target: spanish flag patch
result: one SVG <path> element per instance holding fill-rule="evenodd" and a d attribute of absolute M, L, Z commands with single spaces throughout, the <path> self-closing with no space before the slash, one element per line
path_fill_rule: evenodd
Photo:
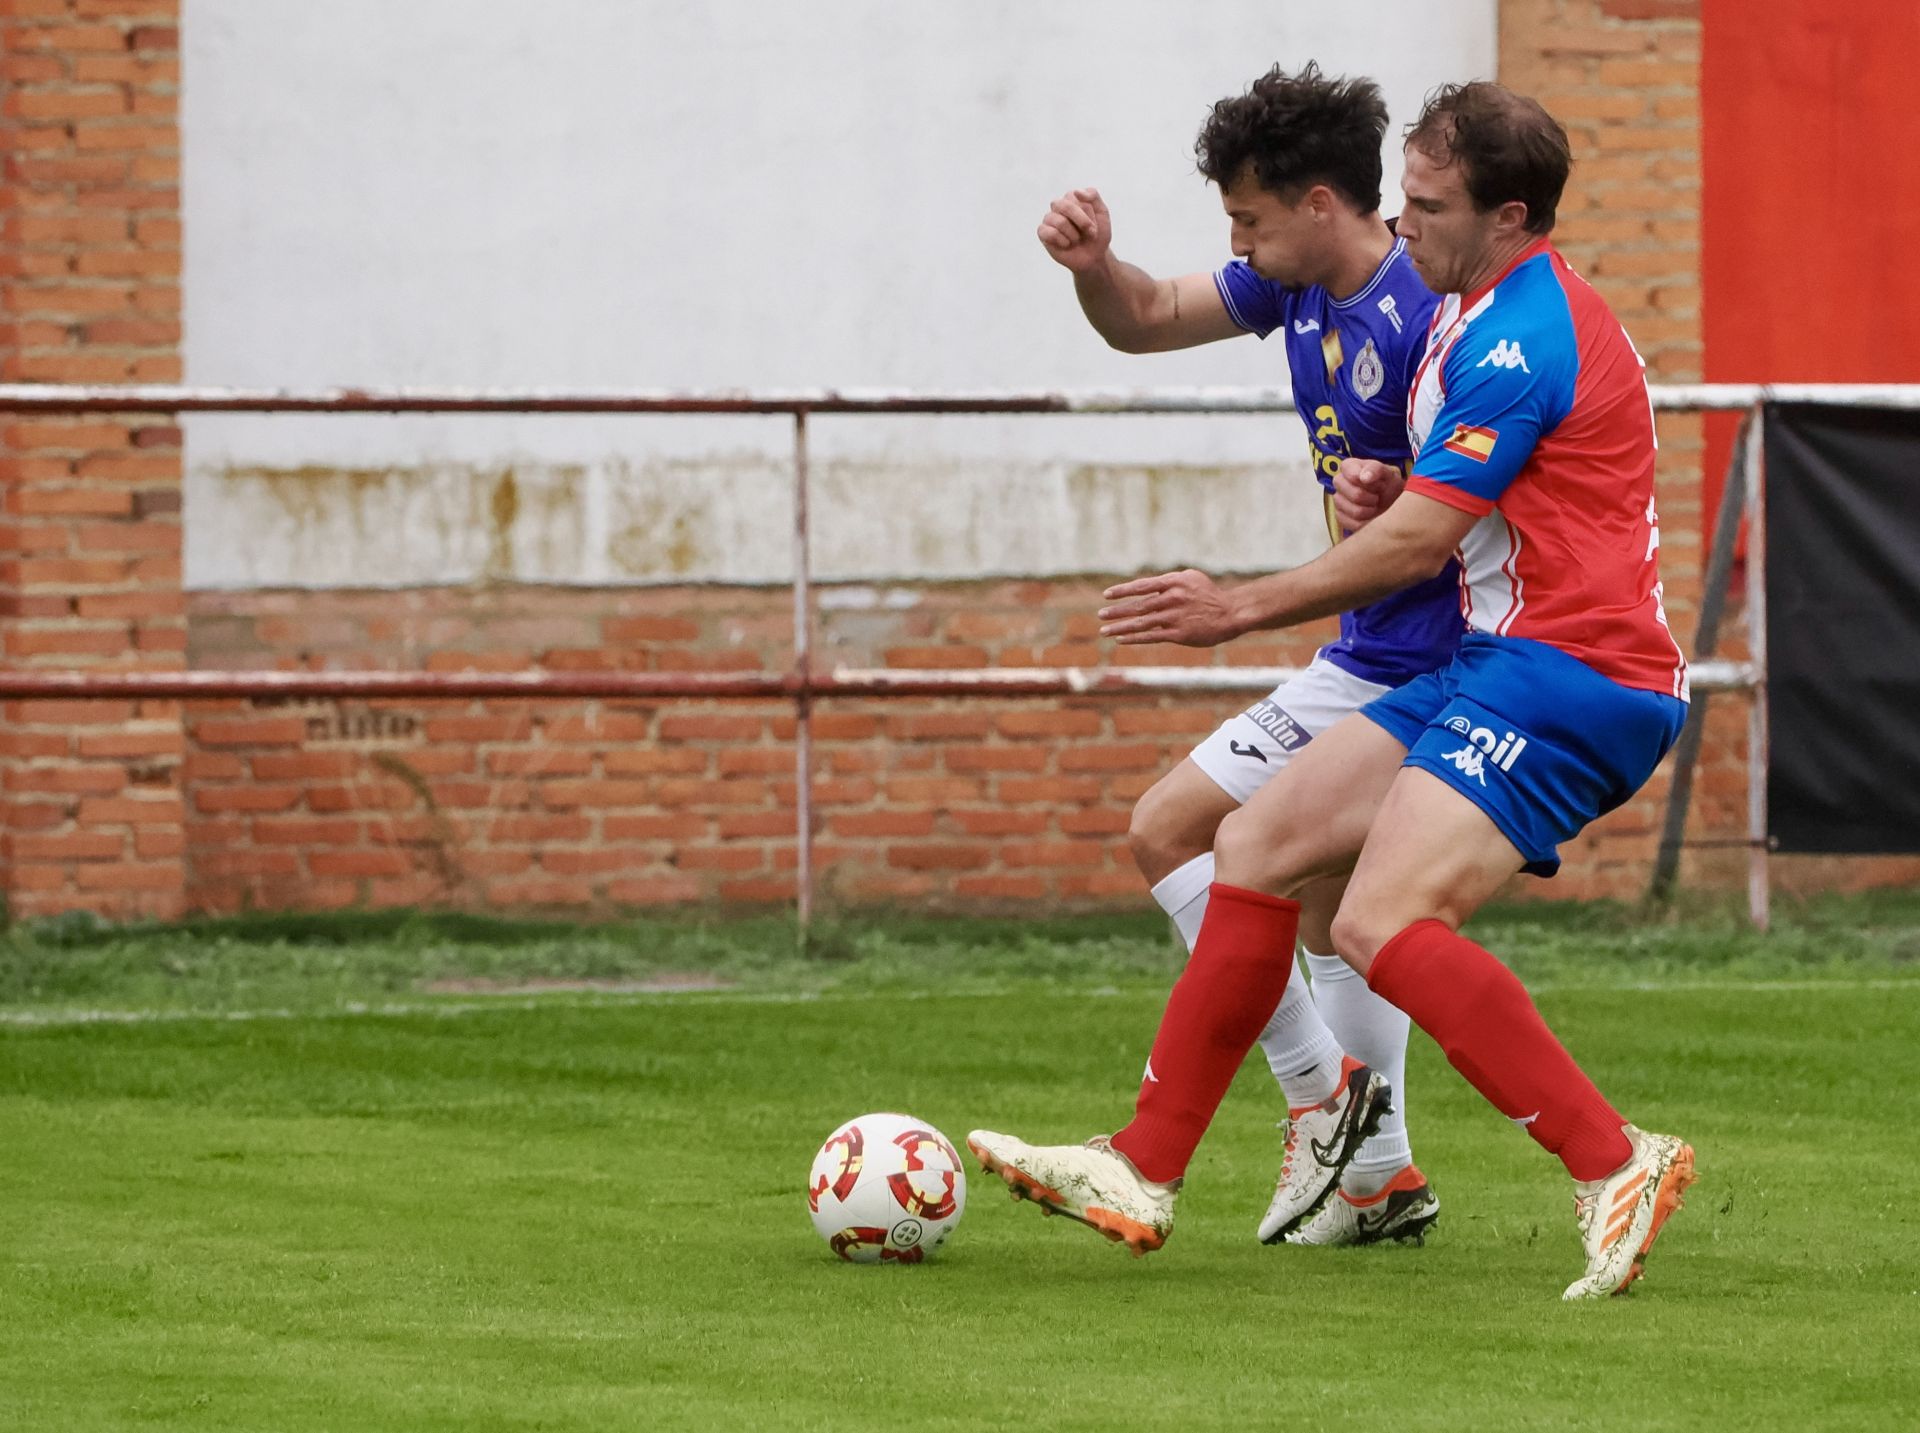
<path fill-rule="evenodd" d="M 1494 449 L 1497 439 L 1497 431 L 1491 428 L 1458 424 L 1452 434 L 1442 443 L 1445 449 L 1481 463 L 1488 461 Z"/>

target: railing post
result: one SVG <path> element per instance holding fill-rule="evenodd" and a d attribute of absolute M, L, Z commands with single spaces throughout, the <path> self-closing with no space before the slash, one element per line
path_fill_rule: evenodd
<path fill-rule="evenodd" d="M 1700 609 L 1690 666 L 1696 675 L 1687 717 L 1675 750 L 1669 797 L 1661 838 L 1647 892 L 1648 901 L 1667 901 L 1678 875 L 1695 774 L 1704 737 L 1711 690 L 1699 681 L 1699 664 L 1717 654 L 1723 610 L 1728 600 L 1746 495 L 1749 415 L 1741 426 L 1725 479 L 1713 526 L 1710 551 L 1702 583 Z"/>
<path fill-rule="evenodd" d="M 1756 929 L 1764 933 L 1770 926 L 1770 859 L 1768 817 L 1769 746 L 1766 581 L 1766 481 L 1764 439 L 1766 404 L 1756 403 L 1746 437 L 1747 585 L 1747 619 L 1749 655 L 1753 670 L 1748 728 L 1748 887 L 1750 920 Z"/>
<path fill-rule="evenodd" d="M 803 406 L 794 411 L 793 566 L 795 711 L 796 835 L 796 914 L 800 941 L 804 950 L 811 924 L 813 900 L 811 707 L 812 703 L 810 541 L 809 511 L 808 412 Z"/>

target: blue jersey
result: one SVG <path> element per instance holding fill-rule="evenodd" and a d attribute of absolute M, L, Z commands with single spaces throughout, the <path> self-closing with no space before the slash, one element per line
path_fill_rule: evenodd
<path fill-rule="evenodd" d="M 1264 339 L 1277 329 L 1283 332 L 1296 406 L 1309 432 L 1309 456 L 1324 492 L 1330 538 L 1341 538 L 1331 513 L 1332 482 L 1343 457 L 1371 458 L 1406 469 L 1413 455 L 1407 424 L 1407 398 L 1425 348 L 1429 323 L 1439 300 L 1422 282 L 1398 239 L 1372 278 L 1357 294 L 1335 301 L 1323 287 L 1291 288 L 1261 277 L 1242 261 L 1230 262 L 1215 275 L 1216 285 L 1232 322 Z M 1458 566 L 1451 562 L 1437 577 L 1341 616 L 1341 638 L 1322 649 L 1321 656 L 1364 679 L 1393 687 L 1448 663 L 1465 628 L 1460 609 Z"/>

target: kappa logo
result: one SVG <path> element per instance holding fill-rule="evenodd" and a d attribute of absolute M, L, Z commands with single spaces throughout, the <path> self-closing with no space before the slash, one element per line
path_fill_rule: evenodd
<path fill-rule="evenodd" d="M 1296 319 L 1292 325 L 1296 334 L 1304 335 L 1320 331 L 1321 325 L 1317 319 L 1300 320 Z"/>
<path fill-rule="evenodd" d="M 1456 751 L 1444 754 L 1442 759 L 1453 763 L 1464 776 L 1470 776 L 1485 787 L 1484 766 L 1484 755 L 1476 748 L 1469 745 Z"/>
<path fill-rule="evenodd" d="M 1530 374 L 1531 370 L 1528 366 L 1519 343 L 1502 339 L 1490 350 L 1476 367 L 1483 367 L 1491 364 L 1497 368 L 1510 369 L 1518 368 Z"/>
<path fill-rule="evenodd" d="M 1445 722 L 1446 729 L 1466 738 L 1467 744 L 1456 751 L 1444 753 L 1441 759 L 1452 763 L 1463 775 L 1472 777 L 1485 787 L 1485 766 L 1490 762 L 1500 771 L 1510 771 L 1530 740 L 1509 730 L 1500 738 L 1488 727 L 1474 725 L 1464 716 L 1454 715 Z"/>

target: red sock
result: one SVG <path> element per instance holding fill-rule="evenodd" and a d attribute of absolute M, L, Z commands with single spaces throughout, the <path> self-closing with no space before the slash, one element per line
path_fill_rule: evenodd
<path fill-rule="evenodd" d="M 1437 1042 L 1451 1063 L 1479 1092 L 1561 1161 L 1576 1180 L 1595 1180 L 1620 1167 L 1632 1155 L 1620 1114 L 1608 1103 L 1545 1024 L 1521 982 L 1489 952 L 1435 920 L 1423 920 L 1400 932 L 1375 955 L 1368 977 L 1370 987 L 1405 1013 Z"/>
<path fill-rule="evenodd" d="M 1294 901 L 1216 882 L 1210 888 L 1208 906 L 1191 957 L 1173 989 L 1155 1039 L 1133 1121 L 1111 1139 L 1146 1179 L 1161 1183 L 1181 1176 L 1239 1067 L 1280 1001 L 1291 973 L 1300 906 Z"/>

